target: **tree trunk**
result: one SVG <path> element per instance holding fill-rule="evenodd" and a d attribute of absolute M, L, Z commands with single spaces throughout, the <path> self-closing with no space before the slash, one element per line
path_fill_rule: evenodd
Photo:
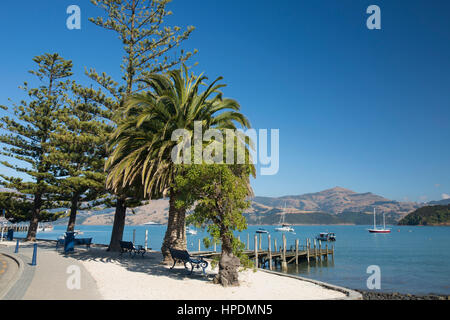
<path fill-rule="evenodd" d="M 37 193 L 39 194 L 35 194 L 33 210 L 32 215 L 30 222 L 26 239 L 26 241 L 36 241 L 36 237 L 38 226 L 40 214 L 42 203 L 42 198 L 41 194 Z"/>
<path fill-rule="evenodd" d="M 68 224 L 67 231 L 68 232 L 73 232 L 75 229 L 76 217 L 78 206 L 79 197 L 78 194 L 75 194 L 71 201 L 71 210 Z"/>
<path fill-rule="evenodd" d="M 233 254 L 232 249 L 232 240 L 229 236 L 222 232 L 221 231 L 222 246 L 222 250 L 221 257 L 219 263 L 219 272 L 214 279 L 214 284 L 220 284 L 225 287 L 230 286 L 239 286 L 238 275 L 238 271 L 240 264 L 240 259 Z"/>
<path fill-rule="evenodd" d="M 120 241 L 122 241 L 125 224 L 126 208 L 126 200 L 123 198 L 118 198 L 117 201 L 113 227 L 110 243 L 108 249 L 108 251 L 116 252 L 120 252 L 121 248 L 120 247 Z"/>
<path fill-rule="evenodd" d="M 169 248 L 173 248 L 181 250 L 187 250 L 186 234 L 185 225 L 185 213 L 186 213 L 184 208 L 178 209 L 175 207 L 176 195 L 171 191 L 169 202 L 169 213 L 167 229 L 165 234 L 164 241 L 162 246 L 161 251 L 163 255 L 163 264 L 172 264 L 173 262 L 172 258 L 170 254 Z"/>

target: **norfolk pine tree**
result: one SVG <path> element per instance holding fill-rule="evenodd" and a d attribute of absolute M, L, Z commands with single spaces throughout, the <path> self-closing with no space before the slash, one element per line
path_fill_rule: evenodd
<path fill-rule="evenodd" d="M 51 141 L 54 148 L 51 156 L 52 162 L 57 164 L 52 170 L 56 178 L 55 185 L 58 189 L 56 198 L 59 202 L 61 207 L 70 207 L 70 213 L 67 231 L 74 231 L 77 211 L 82 205 L 86 210 L 92 203 L 98 205 L 97 199 L 106 194 L 104 165 L 107 154 L 107 140 L 112 128 L 108 120 L 112 117 L 109 110 L 101 107 L 112 103 L 111 99 L 107 98 L 101 91 L 83 87 L 73 82 L 70 89 L 70 93 L 67 97 L 65 106 L 58 113 L 58 125 L 51 136 Z"/>
<path fill-rule="evenodd" d="M 1 175 L 1 184 L 8 188 L 13 189 L 23 194 L 31 195 L 33 203 L 29 228 L 26 241 L 35 241 L 38 224 L 43 209 L 50 207 L 50 196 L 55 190 L 53 184 L 54 178 L 50 171 L 53 164 L 49 156 L 52 148 L 50 141 L 51 134 L 57 126 L 57 113 L 63 102 L 63 97 L 67 84 L 67 78 L 71 76 L 72 62 L 65 60 L 57 54 L 44 54 L 33 59 L 38 65 L 37 70 L 29 72 L 38 78 L 41 84 L 38 88 L 29 88 L 26 82 L 22 88 L 28 95 L 29 100 L 23 100 L 12 108 L 1 106 L 15 117 L 3 116 L 0 120 L 0 127 L 8 132 L 0 135 L 1 149 L 1 154 L 15 161 L 6 161 L 0 162 L 5 166 L 14 170 L 19 173 L 26 174 L 30 179 L 23 179 Z"/>
<path fill-rule="evenodd" d="M 188 38 L 194 29 L 191 25 L 185 32 L 178 27 L 172 27 L 165 25 L 165 18 L 173 13 L 165 9 L 170 0 L 91 0 L 92 3 L 105 11 L 105 17 L 90 18 L 90 21 L 98 26 L 117 33 L 122 43 L 124 53 L 121 67 L 122 75 L 120 83 L 115 81 L 105 73 L 99 74 L 95 69 L 91 69 L 87 72 L 88 76 L 102 87 L 115 99 L 115 104 L 109 108 L 114 114 L 113 119 L 119 126 L 122 120 L 122 108 L 127 98 L 134 93 L 144 90 L 148 87 L 141 80 L 146 78 L 149 74 L 165 71 L 188 60 L 193 53 L 180 50 L 180 56 L 172 57 L 168 55 Z M 115 215 L 109 250 L 119 251 L 124 229 L 126 209 L 131 201 L 137 201 L 126 194 L 127 189 L 114 193 L 117 198 Z"/>

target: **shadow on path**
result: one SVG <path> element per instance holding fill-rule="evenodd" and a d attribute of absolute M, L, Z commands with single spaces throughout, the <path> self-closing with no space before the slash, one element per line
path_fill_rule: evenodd
<path fill-rule="evenodd" d="M 56 242 L 50 241 L 38 241 L 38 258 L 39 256 L 39 250 L 46 250 L 53 251 L 63 257 L 75 259 L 81 261 L 92 261 L 104 263 L 113 263 L 125 268 L 129 271 L 142 273 L 155 276 L 164 276 L 179 280 L 188 279 L 193 279 L 205 282 L 212 281 L 215 275 L 210 269 L 206 270 L 207 275 L 203 275 L 201 269 L 194 269 L 193 275 L 190 275 L 190 264 L 186 270 L 181 263 L 171 270 L 170 266 L 166 266 L 160 263 L 163 259 L 162 254 L 158 252 L 147 252 L 143 257 L 140 255 L 133 256 L 128 253 L 121 254 L 116 252 L 108 252 L 105 247 L 94 246 L 87 250 L 84 246 L 76 246 L 74 252 L 70 253 L 65 253 L 62 246 L 56 247 Z M 20 248 L 29 250 L 33 248 L 34 243 L 28 242 L 20 242 Z"/>

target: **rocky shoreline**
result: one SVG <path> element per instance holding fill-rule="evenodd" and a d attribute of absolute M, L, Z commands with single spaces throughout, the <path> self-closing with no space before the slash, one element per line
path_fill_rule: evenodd
<path fill-rule="evenodd" d="M 360 292 L 363 296 L 363 300 L 450 300 L 450 296 L 444 295 L 437 295 L 433 294 L 425 295 L 419 295 L 405 294 L 396 292 L 390 293 L 380 292 L 368 291 L 354 290 Z"/>

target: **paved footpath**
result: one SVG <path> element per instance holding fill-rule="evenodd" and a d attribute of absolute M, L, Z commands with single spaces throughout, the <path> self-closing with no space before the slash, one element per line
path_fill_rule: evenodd
<path fill-rule="evenodd" d="M 21 273 L 19 278 L 2 299 L 7 300 L 99 300 L 103 298 L 100 295 L 95 281 L 79 261 L 63 253 L 62 249 L 56 250 L 54 243 L 38 242 L 37 262 L 37 266 L 31 266 L 33 250 L 33 243 L 21 243 L 18 255 L 14 253 L 15 243 L 7 242 L 0 242 L 0 295 L 1 296 L 1 287 L 5 288 L 6 281 L 14 281 L 14 276 L 10 274 L 13 271 Z M 21 262 L 22 270 L 18 267 L 16 262 L 4 255 L 1 255 L 2 252 L 15 258 Z M 15 270 L 11 267 L 8 279 L 5 278 L 8 269 L 8 265 L 15 266 Z M 4 263 L 6 264 L 5 271 L 1 273 Z M 77 289 L 77 283 L 81 285 Z"/>

